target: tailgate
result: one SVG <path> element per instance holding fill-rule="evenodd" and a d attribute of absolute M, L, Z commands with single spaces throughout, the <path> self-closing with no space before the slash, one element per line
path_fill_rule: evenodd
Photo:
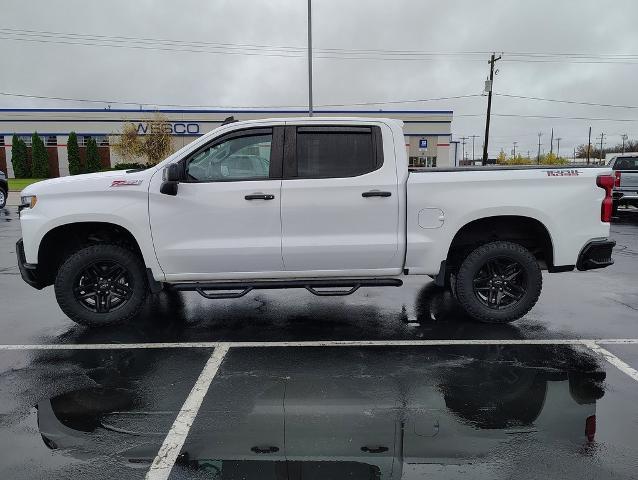
<path fill-rule="evenodd" d="M 620 189 L 638 189 L 638 170 L 633 171 L 618 171 L 621 173 L 620 182 Z"/>

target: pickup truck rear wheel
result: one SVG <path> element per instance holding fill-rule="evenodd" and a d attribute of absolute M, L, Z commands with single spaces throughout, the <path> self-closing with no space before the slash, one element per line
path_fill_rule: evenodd
<path fill-rule="evenodd" d="M 77 323 L 87 326 L 105 326 L 123 323 L 136 315 L 143 306 L 148 290 L 147 280 L 142 260 L 133 252 L 119 245 L 107 244 L 97 244 L 81 249 L 69 256 L 59 269 L 54 284 L 55 292 L 58 303 L 63 312 Z"/>
<path fill-rule="evenodd" d="M 505 323 L 521 318 L 533 307 L 539 298 L 542 287 L 542 275 L 536 259 L 530 251 L 518 244 L 505 241 L 496 241 L 482 245 L 471 252 L 462 263 L 456 277 L 456 296 L 463 309 L 473 318 L 486 323 Z"/>

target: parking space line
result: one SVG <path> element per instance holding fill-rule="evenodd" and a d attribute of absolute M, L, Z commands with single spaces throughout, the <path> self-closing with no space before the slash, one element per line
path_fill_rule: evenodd
<path fill-rule="evenodd" d="M 178 414 L 155 458 L 145 478 L 149 480 L 167 480 L 172 469 L 177 459 L 205 396 L 229 348 L 228 344 L 219 344 L 214 351 L 204 367 Z"/>
<path fill-rule="evenodd" d="M 466 339 L 462 340 L 446 339 L 431 339 L 429 340 L 337 340 L 256 342 L 252 341 L 222 342 L 170 342 L 128 343 L 76 344 L 8 344 L 0 345 L 0 351 L 5 350 L 108 350 L 131 349 L 197 348 L 214 348 L 222 346 L 237 348 L 307 347 L 354 347 L 379 346 L 384 347 L 415 346 L 476 345 L 578 345 L 587 342 L 598 344 L 611 344 L 638 345 L 638 339 Z"/>
<path fill-rule="evenodd" d="M 618 357 L 609 351 L 597 344 L 597 342 L 585 340 L 583 340 L 583 344 L 595 352 L 600 355 L 611 364 L 636 381 L 638 381 L 638 371 L 623 361 Z"/>

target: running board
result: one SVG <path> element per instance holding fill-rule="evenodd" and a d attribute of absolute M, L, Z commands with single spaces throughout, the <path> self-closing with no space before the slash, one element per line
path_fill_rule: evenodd
<path fill-rule="evenodd" d="M 354 293 L 361 287 L 399 287 L 403 285 L 403 281 L 395 278 L 367 278 L 362 279 L 317 279 L 295 280 L 272 280 L 217 282 L 195 282 L 170 284 L 172 288 L 179 291 L 195 291 L 207 299 L 220 299 L 241 298 L 252 290 L 263 289 L 277 289 L 304 288 L 314 295 L 321 296 L 345 296 Z M 320 288 L 327 288 L 330 290 L 316 290 Z"/>

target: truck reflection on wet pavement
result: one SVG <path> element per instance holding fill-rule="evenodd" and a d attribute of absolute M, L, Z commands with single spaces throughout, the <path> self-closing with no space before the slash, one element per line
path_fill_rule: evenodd
<path fill-rule="evenodd" d="M 207 478 L 361 478 L 402 478 L 404 470 L 414 471 L 421 464 L 472 464 L 513 445 L 539 442 L 551 445 L 568 455 L 585 455 L 595 436 L 596 401 L 602 397 L 605 374 L 591 355 L 572 346 L 506 346 L 389 348 L 303 348 L 237 349 L 228 357 L 211 386 L 183 448 L 173 475 L 206 473 Z M 146 362 L 143 352 L 120 352 L 110 362 L 104 353 L 85 351 L 64 354 L 65 362 L 75 362 L 96 383 L 37 403 L 39 430 L 47 447 L 78 458 L 106 456 L 133 467 L 150 465 L 178 411 L 156 407 L 146 396 L 137 379 L 146 376 L 145 370 L 162 370 L 162 361 L 154 351 Z M 201 359 L 184 357 L 181 368 L 196 371 L 201 368 Z"/>

